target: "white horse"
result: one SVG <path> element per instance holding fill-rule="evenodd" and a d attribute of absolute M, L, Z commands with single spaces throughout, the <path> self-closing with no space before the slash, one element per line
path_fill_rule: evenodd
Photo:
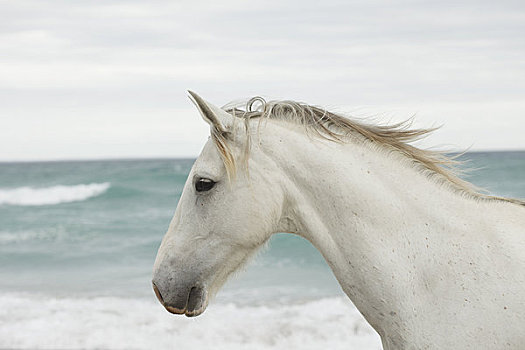
<path fill-rule="evenodd" d="M 289 232 L 306 238 L 321 252 L 347 295 L 380 336 L 384 349 L 525 349 L 525 202 L 483 195 L 454 175 L 450 160 L 438 153 L 421 150 L 408 143 L 431 130 L 409 130 L 404 123 L 391 126 L 371 126 L 304 104 L 288 101 L 266 103 L 261 99 L 251 99 L 245 111 L 235 108 L 221 110 L 190 91 L 193 101 L 211 129 L 211 136 L 191 170 L 173 219 L 159 249 L 154 268 L 153 286 L 159 300 L 170 313 L 194 316 L 201 314 L 230 274 L 243 265 L 276 232 Z"/>

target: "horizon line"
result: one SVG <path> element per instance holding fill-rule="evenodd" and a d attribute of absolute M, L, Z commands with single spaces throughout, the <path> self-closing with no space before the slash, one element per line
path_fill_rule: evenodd
<path fill-rule="evenodd" d="M 37 163 L 70 162 L 86 162 L 109 161 L 144 161 L 167 160 L 194 160 L 198 158 L 198 156 L 155 156 L 147 157 L 134 156 L 114 157 L 108 156 L 110 157 L 90 158 L 68 158 L 46 159 L 28 159 L 0 160 L 0 164 L 25 163 Z M 480 153 L 502 153 L 525 152 L 525 148 L 523 149 L 507 149 L 485 150 L 469 150 L 465 152 L 459 151 L 444 152 L 448 154 L 458 154 L 465 153 L 463 154 Z"/>

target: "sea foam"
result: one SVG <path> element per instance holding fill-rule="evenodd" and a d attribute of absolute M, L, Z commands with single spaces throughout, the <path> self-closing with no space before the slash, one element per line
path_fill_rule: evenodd
<path fill-rule="evenodd" d="M 57 241 L 62 240 L 68 237 L 67 233 L 61 226 L 56 228 L 51 228 L 35 230 L 21 231 L 17 231 L 13 232 L 9 231 L 0 231 L 0 245 L 4 244 L 21 243 L 28 241 Z"/>
<path fill-rule="evenodd" d="M 57 298 L 27 294 L 0 294 L 0 348 L 65 349 L 77 348 L 90 349 L 171 349 L 175 348 L 186 349 L 318 349 L 322 348 L 376 350 L 381 349 L 379 337 L 347 299 L 342 296 L 292 304 L 272 304 L 264 306 L 243 306 L 213 303 L 204 314 L 196 318 L 189 318 L 169 314 L 154 298 L 119 298 L 115 297 L 77 298 Z"/>
<path fill-rule="evenodd" d="M 68 186 L 61 185 L 43 188 L 23 187 L 8 189 L 0 189 L 0 205 L 36 206 L 43 205 L 52 205 L 71 202 L 82 201 L 92 197 L 98 196 L 108 190 L 110 183 L 106 182 L 104 183 L 99 183 L 83 184 Z"/>

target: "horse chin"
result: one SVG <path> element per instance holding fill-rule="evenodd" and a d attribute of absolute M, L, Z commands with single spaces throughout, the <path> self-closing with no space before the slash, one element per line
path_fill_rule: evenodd
<path fill-rule="evenodd" d="M 196 310 L 187 310 L 186 309 L 185 316 L 190 317 L 195 317 L 200 315 L 206 310 L 207 306 L 205 303 L 203 306 Z"/>

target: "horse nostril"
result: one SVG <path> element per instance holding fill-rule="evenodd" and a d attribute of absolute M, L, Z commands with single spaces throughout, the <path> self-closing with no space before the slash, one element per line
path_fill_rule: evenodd
<path fill-rule="evenodd" d="M 155 294 L 157 298 L 160 302 L 163 306 L 164 304 L 164 302 L 161 294 L 160 293 L 160 292 L 154 282 L 152 282 L 152 284 Z"/>

